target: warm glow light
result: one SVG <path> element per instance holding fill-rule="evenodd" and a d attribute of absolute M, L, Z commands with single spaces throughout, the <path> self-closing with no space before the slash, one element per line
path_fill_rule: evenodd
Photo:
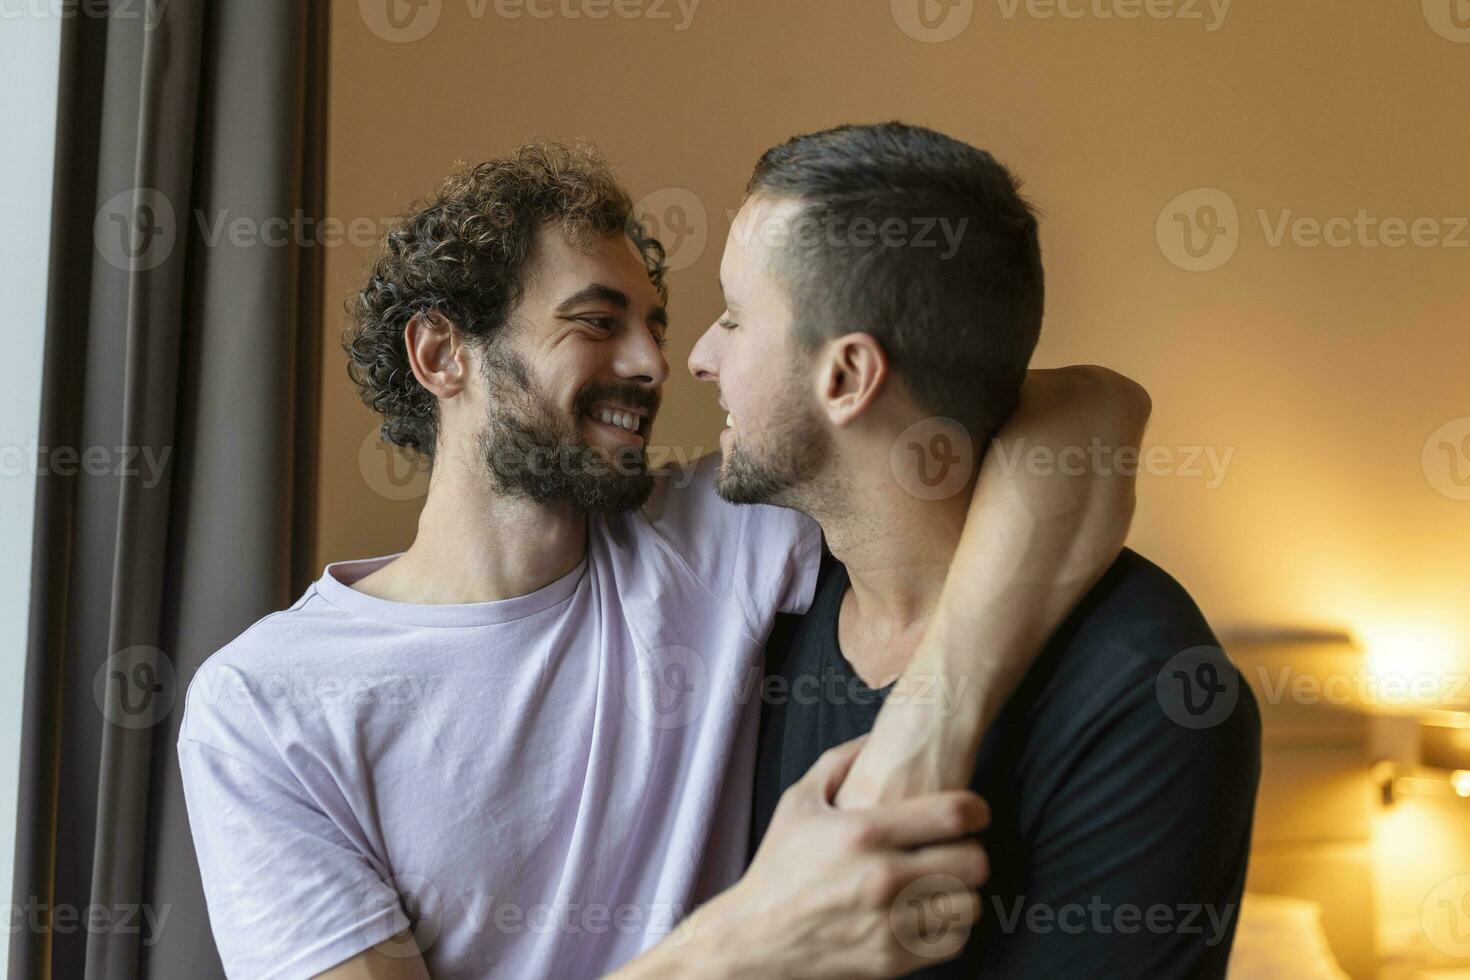
<path fill-rule="evenodd" d="M 1470 771 L 1464 770 L 1455 770 L 1450 777 L 1452 786 L 1459 797 L 1465 797 L 1470 798 Z"/>
<path fill-rule="evenodd" d="M 1421 621 L 1397 621 L 1364 625 L 1360 628 L 1361 644 L 1365 651 L 1365 670 L 1383 696 L 1371 700 L 1386 702 L 1385 706 L 1424 709 L 1449 702 L 1462 707 L 1466 696 L 1463 682 L 1470 667 L 1463 658 L 1454 631 Z"/>

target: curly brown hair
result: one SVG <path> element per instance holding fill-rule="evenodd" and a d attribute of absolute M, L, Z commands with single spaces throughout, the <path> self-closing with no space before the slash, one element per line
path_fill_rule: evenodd
<path fill-rule="evenodd" d="M 631 200 L 600 153 L 593 147 L 537 142 L 522 146 L 506 157 L 459 169 L 445 180 L 433 197 L 396 223 L 385 237 L 366 284 L 346 305 L 350 322 L 341 341 L 349 359 L 348 372 L 365 404 L 383 416 L 382 438 L 432 459 L 437 439 L 437 400 L 413 376 L 404 341 L 405 328 L 415 316 L 439 317 L 472 340 L 489 345 L 521 299 L 524 273 L 541 227 L 559 228 L 572 241 L 585 243 L 616 234 L 627 234 L 640 252 L 661 300 L 666 301 L 664 250 L 636 221 Z"/>

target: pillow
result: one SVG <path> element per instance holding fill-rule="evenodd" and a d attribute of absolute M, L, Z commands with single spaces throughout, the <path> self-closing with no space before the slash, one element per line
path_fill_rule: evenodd
<path fill-rule="evenodd" d="M 1322 908 L 1318 903 L 1294 897 L 1248 893 L 1243 898 L 1226 980 L 1349 980 L 1335 959 L 1322 928 Z"/>

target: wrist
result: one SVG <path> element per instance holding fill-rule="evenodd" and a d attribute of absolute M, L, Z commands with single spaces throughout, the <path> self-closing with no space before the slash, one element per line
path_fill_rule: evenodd
<path fill-rule="evenodd" d="M 699 908 L 681 923 L 661 945 L 669 970 L 661 976 L 686 977 L 696 970 L 701 977 L 729 980 L 756 975 L 780 978 L 788 974 L 762 953 L 771 948 L 769 927 L 755 931 L 744 928 L 744 923 L 753 917 L 741 915 L 745 892 L 741 881 Z"/>

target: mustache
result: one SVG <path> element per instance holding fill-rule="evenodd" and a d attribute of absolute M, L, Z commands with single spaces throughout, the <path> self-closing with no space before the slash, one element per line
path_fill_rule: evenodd
<path fill-rule="evenodd" d="M 583 389 L 576 398 L 576 405 L 578 413 L 586 413 L 594 405 L 600 402 L 609 401 L 647 411 L 650 423 L 658 411 L 661 404 L 661 397 L 658 392 L 634 384 L 594 383 Z"/>

